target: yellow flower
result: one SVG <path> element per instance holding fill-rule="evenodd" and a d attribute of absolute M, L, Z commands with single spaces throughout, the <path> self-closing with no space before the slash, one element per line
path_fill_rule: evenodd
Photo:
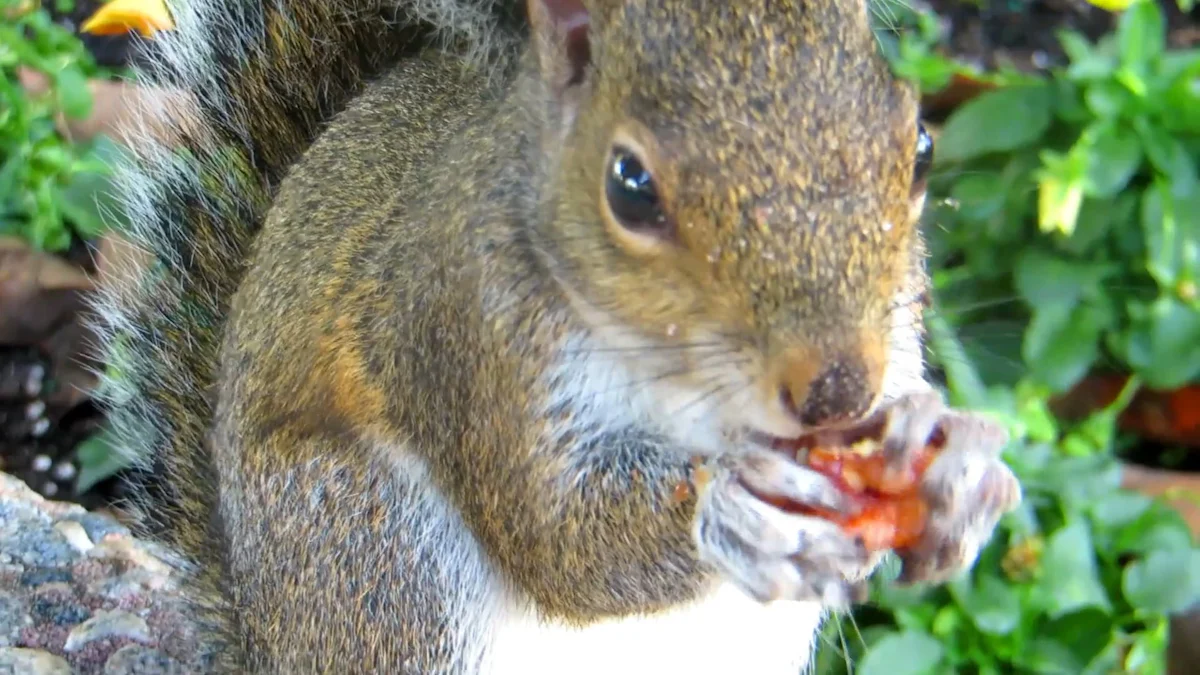
<path fill-rule="evenodd" d="M 94 13 L 81 27 L 81 31 L 98 35 L 117 35 L 136 30 L 146 37 L 152 37 L 154 33 L 160 30 L 171 30 L 174 26 L 164 0 L 111 0 Z"/>
<path fill-rule="evenodd" d="M 1039 181 L 1038 208 L 1040 230 L 1044 232 L 1058 231 L 1068 236 L 1073 235 L 1083 198 L 1083 183 L 1078 180 L 1067 181 L 1055 176 L 1045 176 Z"/>
<path fill-rule="evenodd" d="M 1106 11 L 1116 13 L 1124 10 L 1140 0 L 1085 0 L 1090 4 Z"/>

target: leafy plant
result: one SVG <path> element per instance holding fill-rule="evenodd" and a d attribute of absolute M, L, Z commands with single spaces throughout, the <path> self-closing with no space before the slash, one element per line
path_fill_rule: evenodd
<path fill-rule="evenodd" d="M 977 361 L 1001 354 L 1023 360 L 1036 380 L 1053 392 L 1066 391 L 1090 371 L 1105 367 L 1136 373 L 1149 387 L 1169 389 L 1200 378 L 1200 295 L 1197 291 L 1200 250 L 1200 50 L 1166 51 L 1163 14 L 1155 2 L 1142 0 L 1120 16 L 1116 32 L 1093 45 L 1074 33 L 1060 36 L 1071 65 L 1050 75 L 985 93 L 954 111 L 936 141 L 939 170 L 930 182 L 936 205 L 930 209 L 934 263 L 946 305 L 981 306 L 1016 295 L 1024 303 L 966 313 L 962 322 L 985 318 L 1007 322 L 1005 333 L 1021 333 L 1021 343 L 968 345 Z"/>
<path fill-rule="evenodd" d="M 990 81 L 1000 85 L 952 112 L 937 139 L 937 167 L 931 182 L 929 215 L 936 308 L 928 317 L 933 360 L 944 375 L 946 393 L 954 405 L 989 412 L 1005 422 L 1013 438 L 1004 457 L 1019 477 L 1025 493 L 1023 507 L 1004 518 L 969 575 L 944 586 L 903 588 L 893 584 L 894 566 L 877 575 L 869 604 L 827 625 L 817 670 L 821 675 L 1057 673 L 1164 673 L 1168 614 L 1200 603 L 1200 551 L 1181 515 L 1162 502 L 1120 488 L 1116 418 L 1140 386 L 1173 387 L 1200 377 L 1200 312 L 1195 285 L 1200 234 L 1200 52 L 1166 50 L 1162 12 L 1151 0 L 1137 0 L 1118 18 L 1117 31 L 1093 44 L 1073 33 L 1060 36 L 1071 63 L 1043 76 L 1005 74 Z M 1086 373 L 1109 366 L 1134 374 L 1117 400 L 1078 424 L 1065 424 L 1050 412 L 1050 397 L 1077 384 Z M 899 71 L 935 91 L 950 79 L 939 74 L 969 72 L 938 54 L 936 34 L 916 32 L 907 46 L 890 51 Z"/>
<path fill-rule="evenodd" d="M 0 235 L 16 235 L 41 250 L 60 252 L 79 239 L 92 239 L 121 224 L 123 215 L 113 197 L 109 168 L 122 148 L 102 134 L 85 141 L 68 138 L 60 129 L 59 120 L 87 118 L 94 110 L 89 80 L 113 75 L 98 66 L 77 35 L 54 23 L 49 12 L 35 0 L 0 0 L 0 161 Z M 76 487 L 81 492 L 121 467 L 125 459 L 112 450 L 106 431 L 85 442 L 76 452 L 81 467 Z M 22 85 L 20 75 L 22 71 L 44 75 L 50 83 L 44 94 L 33 94 Z M 70 1 L 56 0 L 56 9 L 63 13 L 72 7 Z"/>
<path fill-rule="evenodd" d="M 875 0 L 876 34 L 882 51 L 892 64 L 894 72 L 899 76 L 914 82 L 925 92 L 937 92 L 948 86 L 957 75 L 975 82 L 1002 85 L 1025 80 L 1026 76 L 1014 70 L 985 71 L 971 64 L 948 58 L 944 53 L 945 32 L 940 17 L 932 12 L 918 10 L 913 4 L 900 0 Z"/>
<path fill-rule="evenodd" d="M 0 214 L 0 234 L 16 234 L 42 250 L 59 251 L 67 248 L 74 238 L 91 238 L 101 233 L 120 215 L 108 197 L 108 160 L 118 149 L 112 141 L 102 136 L 87 142 L 72 142 L 56 128 L 56 118 L 81 119 L 92 113 L 93 101 L 88 85 L 89 78 L 105 75 L 75 35 L 53 22 L 47 10 L 31 0 L 0 0 L 0 75 Z M 45 95 L 31 96 L 18 79 L 21 68 L 46 75 L 51 86 Z M 60 9 L 68 9 L 71 2 L 57 0 Z"/>
<path fill-rule="evenodd" d="M 970 574 L 945 586 L 904 588 L 892 584 L 894 566 L 874 580 L 871 604 L 828 626 L 817 672 L 823 675 L 857 675 L 955 673 L 966 675 L 1008 673 L 1070 674 L 1135 673 L 1147 675 L 1164 672 L 1168 614 L 1200 602 L 1200 552 L 1186 523 L 1175 510 L 1158 501 L 1120 488 L 1120 467 L 1111 454 L 1100 451 L 1112 445 L 1116 412 L 1126 405 L 1136 385 L 1130 385 L 1118 401 L 1073 430 L 1062 427 L 1049 412 L 1044 394 L 1036 387 L 979 386 L 982 380 L 966 360 L 949 369 L 947 393 L 954 404 L 991 413 L 1006 422 L 1013 439 L 1004 457 L 1022 481 L 1025 499 L 1020 509 L 1004 518 Z M 962 349 L 948 325 L 931 317 L 932 336 L 941 360 L 956 358 Z M 1081 444 L 1094 450 L 1086 455 L 1070 451 Z"/>

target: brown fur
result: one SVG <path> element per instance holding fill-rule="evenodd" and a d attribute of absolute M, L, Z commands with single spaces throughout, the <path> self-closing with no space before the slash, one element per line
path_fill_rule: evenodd
<path fill-rule="evenodd" d="M 917 124 L 915 94 L 892 77 L 874 45 L 865 7 L 855 0 L 812 0 L 802 3 L 632 0 L 592 5 L 592 68 L 585 84 L 565 97 L 547 87 L 536 63 L 563 57 L 548 40 L 526 50 L 496 96 L 485 71 L 449 56 L 401 54 L 412 45 L 379 23 L 347 21 L 347 3 L 294 3 L 294 23 L 268 10 L 261 47 L 225 94 L 244 135 L 214 124 L 210 131 L 232 144 L 254 187 L 240 203 L 245 219 L 267 218 L 257 239 L 229 243 L 211 209 L 187 210 L 188 252 L 221 251 L 187 271 L 185 288 L 208 299 L 212 329 L 188 336 L 167 330 L 165 347 L 180 346 L 175 366 L 214 392 L 211 417 L 184 408 L 209 405 L 199 397 L 164 401 L 164 417 L 185 422 L 169 431 L 161 451 L 180 499 L 176 542 L 203 565 L 196 591 L 218 672 L 340 672 L 349 664 L 370 672 L 468 672 L 474 665 L 464 611 L 486 602 L 466 576 L 437 577 L 418 532 L 451 539 L 464 531 L 483 548 L 496 584 L 526 593 L 543 615 L 582 625 L 607 617 L 659 612 L 695 598 L 715 582 L 692 537 L 696 498 L 677 499 L 677 484 L 689 476 L 687 452 L 656 428 L 594 428 L 571 403 L 543 415 L 565 384 L 549 376 L 577 333 L 603 333 L 609 322 L 669 346 L 717 334 L 750 363 L 746 370 L 766 402 L 784 385 L 799 406 L 831 420 L 860 416 L 880 399 L 894 303 L 915 298 L 923 281 L 913 210 L 912 164 Z M 623 137 L 643 150 L 677 230 L 673 240 L 631 238 L 606 221 L 601 180 L 612 138 Z M 412 482 L 446 497 L 453 516 L 433 522 Z M 849 394 L 810 389 L 822 373 L 840 373 Z M 320 132 L 336 108 L 362 89 L 352 105 Z M 362 77 L 393 63 L 385 77 L 365 86 Z M 219 370 L 212 370 L 217 334 L 221 335 Z"/>

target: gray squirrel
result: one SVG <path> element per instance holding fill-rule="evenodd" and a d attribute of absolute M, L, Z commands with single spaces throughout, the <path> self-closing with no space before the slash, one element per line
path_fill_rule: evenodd
<path fill-rule="evenodd" d="M 143 487 L 145 523 L 182 556 L 190 604 L 212 673 L 796 673 L 808 666 L 822 617 L 855 601 L 880 557 L 829 520 L 780 510 L 768 497 L 844 512 L 854 507 L 830 480 L 764 443 L 882 415 L 890 461 L 902 466 L 938 427 L 946 446 L 923 480 L 933 516 L 919 544 L 901 554 L 904 580 L 938 582 L 970 566 L 1002 515 L 1021 501 L 1020 486 L 999 457 L 1006 432 L 982 416 L 949 409 L 923 377 L 921 311 L 927 285 L 919 220 L 932 150 L 912 87 L 894 77 L 878 50 L 862 0 L 530 0 L 521 3 L 480 0 L 182 0 L 170 3 L 177 29 L 162 34 L 142 82 L 176 93 L 145 119 L 172 128 L 177 147 L 145 135 L 120 173 L 121 195 L 135 225 L 130 238 L 153 258 L 107 285 L 97 307 L 109 357 L 123 375 L 109 382 L 109 406 L 129 448 L 163 483 Z"/>

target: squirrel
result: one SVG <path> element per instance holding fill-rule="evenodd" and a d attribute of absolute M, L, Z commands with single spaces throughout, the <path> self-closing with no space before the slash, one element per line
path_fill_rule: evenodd
<path fill-rule="evenodd" d="M 117 173 L 134 243 L 153 261 L 108 281 L 96 308 L 110 364 L 105 402 L 129 452 L 162 481 L 143 486 L 145 524 L 177 552 L 208 673 L 500 673 L 798 672 L 809 665 L 824 616 L 856 602 L 881 558 L 829 520 L 780 510 L 768 496 L 847 513 L 855 508 L 830 480 L 765 443 L 883 415 L 889 461 L 902 465 L 939 427 L 946 444 L 922 481 L 933 515 L 919 543 L 900 554 L 903 582 L 940 582 L 970 567 L 1002 516 L 1022 501 L 1019 483 L 1001 459 L 1006 430 L 980 414 L 950 409 L 924 375 L 921 317 L 928 293 L 920 217 L 933 149 L 913 86 L 895 76 L 879 51 L 864 0 L 531 0 L 510 3 L 481 0 L 192 0 L 170 3 L 177 29 L 162 35 L 141 81 L 176 93 L 145 115 L 177 129 L 178 146 L 141 138 Z"/>

